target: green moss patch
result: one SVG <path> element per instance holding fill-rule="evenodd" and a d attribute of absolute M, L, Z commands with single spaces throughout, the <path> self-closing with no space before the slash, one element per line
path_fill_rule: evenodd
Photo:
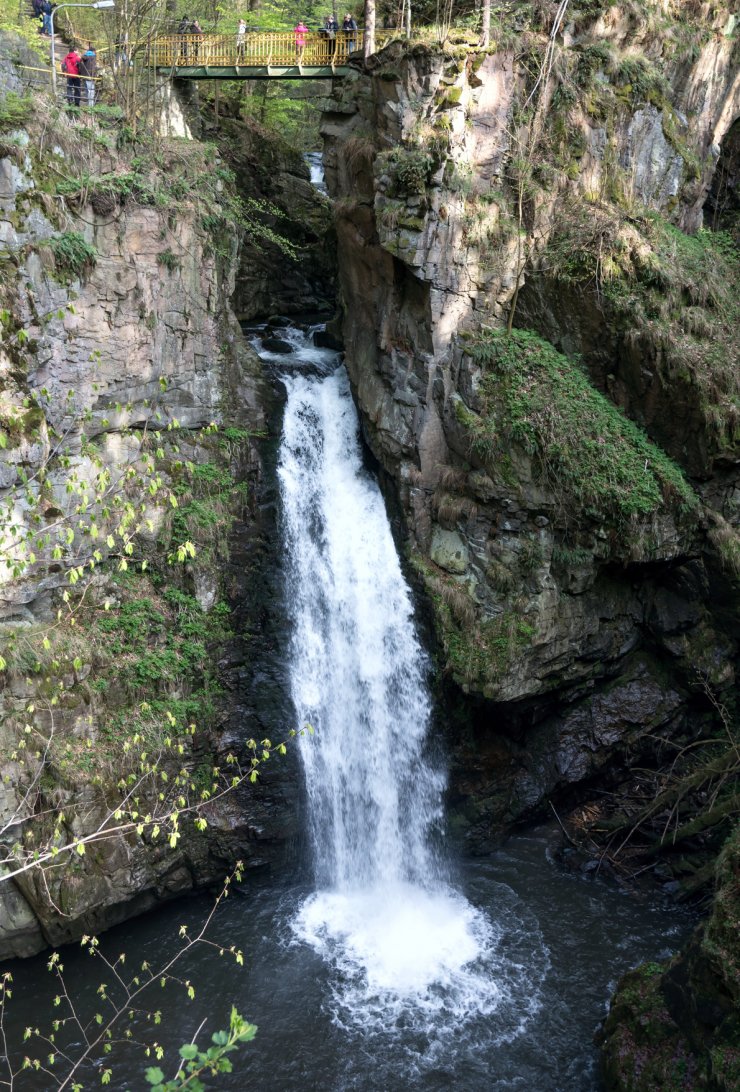
<path fill-rule="evenodd" d="M 445 604 L 440 604 L 437 611 L 438 631 L 447 655 L 448 667 L 454 679 L 465 691 L 474 690 L 488 697 L 493 697 L 517 653 L 530 646 L 535 631 L 532 625 L 512 611 L 507 611 L 492 619 L 481 621 L 471 626 L 463 626 L 457 623 L 450 608 Z"/>
<path fill-rule="evenodd" d="M 487 697 L 495 697 L 504 676 L 517 655 L 531 645 L 535 632 L 534 627 L 514 610 L 507 610 L 492 618 L 480 619 L 465 586 L 432 563 L 416 554 L 411 557 L 411 562 L 425 584 L 432 606 L 436 634 L 444 654 L 446 669 L 463 690 L 482 693 Z"/>
<path fill-rule="evenodd" d="M 630 215 L 612 206 L 573 204 L 562 208 L 557 230 L 547 248 L 547 276 L 596 293 L 607 325 L 632 336 L 642 330 L 660 349 L 655 358 L 664 383 L 694 387 L 696 402 L 704 416 L 711 447 L 729 452 L 740 446 L 740 370 L 737 355 L 737 330 L 740 325 L 740 297 L 736 291 L 740 273 L 740 255 L 729 233 L 704 231 L 689 236 L 656 214 Z"/>
<path fill-rule="evenodd" d="M 679 468 L 591 384 L 576 363 L 555 350 L 550 344 L 528 331 L 487 330 L 475 336 L 468 344 L 468 353 L 486 368 L 480 387 L 482 414 L 465 414 L 474 449 L 495 474 L 497 460 L 514 445 L 524 449 L 538 464 L 543 479 L 573 512 L 616 527 L 669 510 L 685 515 L 694 511 L 698 501 Z"/>
<path fill-rule="evenodd" d="M 19 95 L 12 91 L 6 93 L 0 100 L 0 132 L 5 132 L 23 126 L 29 119 L 33 112 L 33 101 L 31 95 Z"/>
<path fill-rule="evenodd" d="M 655 972 L 655 965 L 648 964 L 631 972 L 622 979 L 606 1025 L 606 1049 L 603 1056 L 603 1065 L 606 1088 L 612 1092 L 637 1092 L 649 1089 L 655 1092 L 682 1092 L 696 1087 L 697 1065 L 690 1046 L 670 1015 L 661 991 L 661 976 Z"/>

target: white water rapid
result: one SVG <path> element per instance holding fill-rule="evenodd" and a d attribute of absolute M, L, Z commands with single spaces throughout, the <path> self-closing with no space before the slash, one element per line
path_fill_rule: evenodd
<path fill-rule="evenodd" d="M 304 159 L 309 169 L 311 184 L 322 194 L 328 197 L 328 190 L 325 183 L 322 153 L 316 151 L 304 153 Z"/>
<path fill-rule="evenodd" d="M 287 602 L 293 630 L 290 658 L 291 689 L 299 729 L 312 726 L 299 740 L 306 781 L 317 890 L 303 904 L 293 923 L 294 934 L 321 954 L 331 969 L 334 1019 L 343 1026 L 378 1027 L 401 1023 L 426 1031 L 442 1022 L 449 1032 L 470 1018 L 501 1012 L 497 1034 L 505 1039 L 517 1034 L 538 1003 L 520 989 L 521 969 L 496 955 L 504 931 L 448 884 L 433 845 L 441 827 L 444 773 L 427 751 L 430 710 L 425 659 L 416 634 L 411 598 L 402 573 L 379 487 L 363 466 L 357 418 L 343 367 L 326 376 L 295 374 L 284 377 L 287 395 L 279 469 L 288 578 Z"/>

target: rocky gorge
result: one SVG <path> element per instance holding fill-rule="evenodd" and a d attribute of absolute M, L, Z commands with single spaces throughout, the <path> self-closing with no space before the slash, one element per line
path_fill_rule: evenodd
<path fill-rule="evenodd" d="M 285 700 L 267 596 L 274 576 L 274 516 L 262 482 L 275 396 L 236 319 L 323 310 L 334 291 L 334 244 L 340 313 L 329 329 L 342 341 L 358 414 L 436 643 L 439 718 L 450 760 L 450 825 L 468 852 L 483 855 L 510 826 L 556 809 L 574 836 L 622 831 L 619 797 L 637 797 L 636 817 L 667 789 L 676 755 L 732 724 L 738 648 L 737 255 L 723 234 L 703 230 L 711 208 L 734 200 L 716 181 L 731 154 L 740 106 L 736 25 L 722 4 L 580 5 L 549 53 L 547 29 L 501 25 L 492 50 L 481 52 L 463 35 L 444 46 L 394 41 L 337 86 L 323 106 L 324 162 L 335 222 L 311 192 L 300 159 L 231 120 L 214 144 L 176 143 L 145 171 L 62 119 L 51 135 L 27 121 L 2 134 L 3 358 L 3 497 L 26 493 L 15 522 L 52 526 L 68 508 L 64 484 L 140 463 L 140 436 L 152 432 L 157 491 L 176 496 L 174 515 L 155 500 L 136 517 L 136 542 L 148 572 L 102 571 L 91 580 L 90 603 L 107 605 L 103 628 L 83 603 L 71 652 L 63 628 L 46 661 L 23 654 L 24 637 L 53 618 L 73 568 L 92 553 L 86 545 L 25 560 L 3 583 L 3 633 L 14 636 L 2 690 L 3 816 L 11 831 L 50 804 L 66 813 L 61 838 L 70 840 L 100 824 L 126 724 L 153 731 L 142 702 L 177 702 L 189 765 L 203 779 L 251 736 L 279 738 Z M 300 797 L 289 762 L 266 765 L 259 782 L 210 806 L 206 831 L 185 831 L 174 847 L 131 831 L 66 866 L 40 870 L 0 889 L 0 956 L 25 955 L 107 926 L 182 892 L 217 881 L 237 858 L 278 871 L 295 858 Z M 682 1073 L 719 1090 L 734 1086 L 738 993 L 731 938 L 738 911 L 737 855 L 731 842 L 717 865 L 723 895 L 686 955 L 624 983 L 606 1027 L 606 1076 L 612 1088 L 685 1088 Z M 662 881 L 700 892 L 737 814 L 736 788 L 713 752 L 711 777 L 678 794 L 726 809 L 696 828 L 698 804 L 671 814 L 679 838 L 659 856 Z M 311 256 L 300 264 L 261 240 L 253 219 L 235 229 L 232 193 L 290 208 L 297 224 L 269 221 Z M 28 706 L 47 700 L 44 727 L 61 745 L 28 762 L 18 755 Z M 198 551 L 187 569 L 168 556 L 187 537 Z M 52 706 L 46 680 L 63 675 L 63 693 Z M 87 740 L 104 758 L 91 771 Z"/>
<path fill-rule="evenodd" d="M 672 889 L 695 890 L 713 874 L 701 851 L 702 834 L 718 819 L 725 834 L 737 815 L 736 779 L 720 811 L 707 821 L 676 804 L 693 789 L 672 786 L 677 752 L 696 745 L 720 708 L 723 733 L 733 715 L 737 665 L 738 379 L 736 324 L 737 253 L 731 242 L 721 256 L 701 223 L 723 164 L 733 155 L 740 95 L 734 16 L 721 6 L 605 5 L 594 19 L 573 17 L 554 62 L 527 37 L 483 55 L 395 43 L 327 103 L 322 128 L 329 190 L 336 203 L 343 333 L 348 367 L 367 439 L 403 512 L 407 553 L 430 606 L 448 691 L 453 815 L 472 852 L 484 852 L 492 833 L 556 800 L 571 814 L 575 830 L 600 831 L 600 868 L 615 838 L 629 842 L 647 816 L 676 823 L 661 873 Z M 685 1073 L 722 1089 L 736 1081 L 737 981 L 727 971 L 737 920 L 738 869 L 728 846 L 723 882 L 724 946 L 697 939 L 691 968 L 653 969 L 655 996 L 674 996 L 675 1038 L 657 1032 L 617 1046 L 624 1013 L 641 1024 L 650 1005 L 618 1008 L 608 1027 L 610 1088 L 684 1087 Z M 605 788 L 638 798 L 621 822 Z M 647 787 L 630 768 L 671 769 Z M 710 786 L 690 763 L 688 769 L 704 806 Z M 691 983 L 677 999 L 670 984 L 683 974 Z M 727 784 L 722 758 L 712 788 Z M 694 1012 L 694 1025 L 675 1013 Z"/>

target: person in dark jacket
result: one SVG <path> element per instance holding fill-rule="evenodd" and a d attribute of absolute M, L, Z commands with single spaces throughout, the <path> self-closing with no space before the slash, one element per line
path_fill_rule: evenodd
<path fill-rule="evenodd" d="M 339 27 L 336 19 L 332 13 L 326 16 L 323 28 L 323 33 L 328 42 L 329 56 L 333 57 L 336 47 L 336 37 Z"/>
<path fill-rule="evenodd" d="M 190 28 L 190 18 L 185 14 L 180 21 L 177 28 L 177 33 L 180 37 L 180 55 L 183 64 L 187 62 L 188 49 L 187 38 Z"/>
<path fill-rule="evenodd" d="M 202 38 L 204 32 L 203 31 L 198 20 L 194 19 L 191 24 L 189 31 L 190 35 L 195 36 L 193 42 L 193 47 L 194 59 L 197 63 L 199 56 L 200 49 L 199 42 L 199 38 Z"/>
<path fill-rule="evenodd" d="M 41 10 L 43 22 L 43 26 L 42 33 L 47 36 L 51 36 L 51 31 L 52 27 L 51 18 L 54 7 L 51 2 L 51 0 L 42 0 Z"/>
<path fill-rule="evenodd" d="M 84 80 L 87 98 L 87 104 L 89 108 L 95 105 L 95 79 L 97 75 L 97 55 L 92 43 L 88 43 L 87 49 L 82 55 L 79 70 L 81 78 Z"/>
<path fill-rule="evenodd" d="M 346 13 L 343 20 L 342 26 L 342 30 L 345 36 L 347 48 L 347 54 L 351 53 L 356 49 L 357 41 L 357 23 L 350 13 Z"/>

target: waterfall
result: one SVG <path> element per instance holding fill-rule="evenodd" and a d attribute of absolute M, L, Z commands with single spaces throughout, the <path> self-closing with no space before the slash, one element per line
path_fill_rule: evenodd
<path fill-rule="evenodd" d="M 288 597 L 293 625 L 291 656 L 292 695 L 299 726 L 310 724 L 316 735 L 301 742 L 310 805 L 309 810 L 317 883 L 342 890 L 407 881 L 425 886 L 436 876 L 437 867 L 429 848 L 429 832 L 441 817 L 442 773 L 423 755 L 431 707 L 425 681 L 425 661 L 414 629 L 411 598 L 403 577 L 379 488 L 363 468 L 355 412 L 343 368 L 319 382 L 299 376 L 289 380 L 280 474 L 289 569 Z"/>
<path fill-rule="evenodd" d="M 433 847 L 435 830 L 441 826 L 445 774 L 427 752 L 430 709 L 425 660 L 414 625 L 411 597 L 401 569 L 379 487 L 363 465 L 357 418 L 344 368 L 327 375 L 292 374 L 284 377 L 287 395 L 279 469 L 287 575 L 287 604 L 292 626 L 290 675 L 297 730 L 310 726 L 299 741 L 306 782 L 316 890 L 304 903 L 292 924 L 295 936 L 313 946 L 333 969 L 336 1018 L 344 1026 L 385 1026 L 389 1020 L 412 1020 L 415 1027 L 435 1025 L 441 1014 L 449 1031 L 461 1020 L 495 1011 L 507 993 L 506 975 L 492 975 L 491 962 L 498 940 L 498 928 L 448 883 Z"/>
<path fill-rule="evenodd" d="M 324 171 L 322 153 L 314 151 L 304 153 L 303 157 L 309 169 L 311 184 L 322 194 L 328 197 L 328 192 L 324 177 Z"/>

